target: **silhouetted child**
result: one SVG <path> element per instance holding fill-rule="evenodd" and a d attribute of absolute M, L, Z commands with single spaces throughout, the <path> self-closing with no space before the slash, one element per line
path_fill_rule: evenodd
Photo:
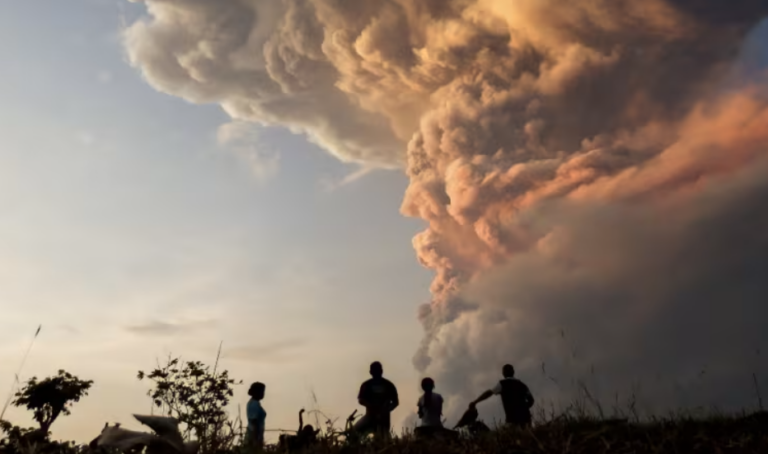
<path fill-rule="evenodd" d="M 265 397 L 265 384 L 258 382 L 254 382 L 249 388 L 248 393 L 251 398 L 248 403 L 246 409 L 246 414 L 248 423 L 245 440 L 245 446 L 250 450 L 261 450 L 264 445 L 264 437 L 266 413 L 261 404 L 261 400 Z"/>
<path fill-rule="evenodd" d="M 478 421 L 478 412 L 475 406 L 470 406 L 462 416 L 457 424 L 455 425 L 454 430 L 465 428 L 472 435 L 476 435 L 482 433 L 489 432 L 490 428 L 481 421 Z"/>
<path fill-rule="evenodd" d="M 421 427 L 442 427 L 441 417 L 442 415 L 443 399 L 441 395 L 433 391 L 435 387 L 433 379 L 429 378 L 424 378 L 420 384 L 424 393 L 419 399 L 418 404 L 418 415 L 421 420 Z"/>
<path fill-rule="evenodd" d="M 442 415 L 443 399 L 441 395 L 434 392 L 435 384 L 432 378 L 424 378 L 420 384 L 424 393 L 419 399 L 417 404 L 418 408 L 418 415 L 421 421 L 421 425 L 415 429 L 415 434 L 419 437 L 430 437 L 441 436 L 450 437 L 454 434 L 449 430 L 444 428 L 441 419 Z"/>
<path fill-rule="evenodd" d="M 320 431 L 319 429 L 315 430 L 313 426 L 309 424 L 305 426 L 303 423 L 303 413 L 306 411 L 302 408 L 299 413 L 299 428 L 296 435 L 281 435 L 279 438 L 279 443 L 282 448 L 290 452 L 300 451 L 318 442 L 317 437 Z"/>

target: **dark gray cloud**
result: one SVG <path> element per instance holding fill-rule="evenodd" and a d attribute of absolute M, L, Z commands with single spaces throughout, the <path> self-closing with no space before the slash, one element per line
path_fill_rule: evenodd
<path fill-rule="evenodd" d="M 762 208 L 768 200 L 768 160 L 764 160 L 756 167 L 713 182 L 701 194 L 668 202 L 664 208 L 621 204 L 554 202 L 529 215 L 538 230 L 555 233 L 539 247 L 515 257 L 467 287 L 459 297 L 474 307 L 442 326 L 429 351 L 434 361 L 429 370 L 438 377 L 438 386 L 452 397 L 450 416 L 456 418 L 470 399 L 498 380 L 502 364 L 515 363 L 519 373 L 542 401 L 562 409 L 583 399 L 582 383 L 609 413 L 616 401 L 625 412 L 634 393 L 640 414 L 663 414 L 669 411 L 702 407 L 734 411 L 758 406 L 754 374 L 763 393 L 768 392 L 768 366 L 763 352 L 768 352 L 768 278 L 768 212 Z M 487 415 L 499 416 L 499 406 L 488 405 Z"/>

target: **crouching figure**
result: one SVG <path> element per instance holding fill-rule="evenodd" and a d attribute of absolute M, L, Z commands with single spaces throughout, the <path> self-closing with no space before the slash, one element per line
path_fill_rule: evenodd
<path fill-rule="evenodd" d="M 290 435 L 284 434 L 279 437 L 279 442 L 278 446 L 281 451 L 294 452 L 299 452 L 318 443 L 318 435 L 321 429 L 315 429 L 311 424 L 303 425 L 303 419 L 304 409 L 301 409 L 299 413 L 299 428 L 296 435 Z"/>

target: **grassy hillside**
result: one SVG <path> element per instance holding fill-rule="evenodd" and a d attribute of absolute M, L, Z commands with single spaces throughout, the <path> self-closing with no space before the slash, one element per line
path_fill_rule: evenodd
<path fill-rule="evenodd" d="M 420 439 L 412 435 L 397 437 L 387 441 L 370 440 L 364 443 L 350 444 L 321 438 L 318 445 L 303 451 L 307 454 L 445 454 L 474 453 L 478 454 L 553 453 L 563 454 L 642 453 L 673 453 L 677 454 L 698 453 L 768 453 L 768 412 L 762 412 L 742 417 L 714 417 L 706 419 L 692 419 L 660 420 L 648 423 L 630 423 L 619 420 L 595 420 L 577 419 L 554 421 L 539 425 L 529 430 L 503 429 L 480 435 L 472 439 L 449 440 Z M 91 450 L 85 446 L 76 446 L 54 443 L 31 444 L 26 446 L 10 446 L 7 439 L 0 441 L 0 454 L 96 454 L 103 450 Z M 235 449 L 215 454 L 243 454 L 243 450 Z M 265 451 L 274 453 L 283 452 L 276 446 L 268 446 Z"/>
<path fill-rule="evenodd" d="M 593 414 L 604 415 L 603 409 L 585 389 L 586 400 L 576 402 L 563 413 L 540 413 L 532 429 L 505 428 L 468 438 L 426 439 L 407 434 L 387 440 L 345 441 L 332 421 L 327 422 L 327 435 L 319 434 L 319 442 L 303 451 L 307 454 L 453 454 L 539 453 L 580 454 L 623 453 L 763 453 L 768 454 L 768 411 L 738 416 L 717 415 L 706 417 L 679 416 L 639 423 L 633 400 L 629 402 L 629 412 L 613 412 L 618 416 L 633 415 L 628 419 L 607 419 L 587 416 Z M 39 428 L 22 428 L 0 420 L 0 454 L 113 454 L 113 448 L 133 446 L 133 454 L 148 446 L 147 454 L 177 454 L 196 451 L 180 444 L 184 441 L 197 444 L 196 454 L 251 454 L 241 448 L 243 428 L 239 418 L 232 420 L 225 410 L 235 383 L 226 370 L 211 369 L 200 362 L 182 362 L 176 358 L 169 358 L 169 363 L 148 373 L 139 372 L 139 379 L 151 381 L 148 393 L 163 416 L 135 416 L 146 428 L 129 436 L 143 441 L 127 444 L 115 442 L 125 435 L 117 425 L 106 426 L 90 447 L 51 440 L 49 428 L 55 418 L 40 418 Z M 16 394 L 12 404 L 46 415 L 55 403 L 62 412 L 66 403 L 74 403 L 86 395 L 91 383 L 63 371 L 39 381 L 33 377 Z M 278 446 L 267 446 L 266 451 L 271 453 L 286 452 Z M 758 406 L 762 409 L 762 400 L 758 392 Z M 354 412 L 345 424 L 352 424 Z"/>
<path fill-rule="evenodd" d="M 684 419 L 659 421 L 642 424 L 632 424 L 619 421 L 573 420 L 547 423 L 528 430 L 505 429 L 489 433 L 472 440 L 445 441 L 421 440 L 408 436 L 395 439 L 388 443 L 372 443 L 360 446 L 320 446 L 307 452 L 314 453 L 375 453 L 379 454 L 390 453 L 447 453 L 489 453 L 582 453 L 586 454 L 621 453 L 768 453 L 768 413 L 760 413 L 740 418 L 718 417 L 704 420 Z"/>

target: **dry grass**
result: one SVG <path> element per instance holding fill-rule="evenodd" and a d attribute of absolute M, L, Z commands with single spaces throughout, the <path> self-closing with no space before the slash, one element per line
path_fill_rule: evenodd
<path fill-rule="evenodd" d="M 408 434 L 385 441 L 369 440 L 365 442 L 350 444 L 336 441 L 332 437 L 321 439 L 320 444 L 303 452 L 307 454 L 510 454 L 536 453 L 547 454 L 662 453 L 686 454 L 691 453 L 768 453 L 768 412 L 759 412 L 755 414 L 735 417 L 717 416 L 701 419 L 679 417 L 647 422 L 630 422 L 625 419 L 609 419 L 562 417 L 539 424 L 528 430 L 509 428 L 497 430 L 472 439 L 448 441 L 418 439 Z M 0 454 L 94 454 L 102 451 L 92 451 L 85 447 L 57 445 L 19 446 L 15 449 L 0 442 Z M 234 450 L 207 454 L 249 454 L 239 448 Z M 268 453 L 281 453 L 275 446 L 265 448 Z"/>
<path fill-rule="evenodd" d="M 486 434 L 473 440 L 444 441 L 420 440 L 408 435 L 385 442 L 371 442 L 355 445 L 337 445 L 325 444 L 306 451 L 307 454 L 372 454 L 401 453 L 416 454 L 503 453 L 507 454 L 522 453 L 565 453 L 580 454 L 628 453 L 768 453 L 768 413 L 764 412 L 742 417 L 714 417 L 707 419 L 692 419 L 662 420 L 646 423 L 630 423 L 623 420 L 609 420 L 563 419 L 539 425 L 530 430 L 504 429 Z M 279 452 L 274 448 L 267 448 L 272 452 Z"/>

